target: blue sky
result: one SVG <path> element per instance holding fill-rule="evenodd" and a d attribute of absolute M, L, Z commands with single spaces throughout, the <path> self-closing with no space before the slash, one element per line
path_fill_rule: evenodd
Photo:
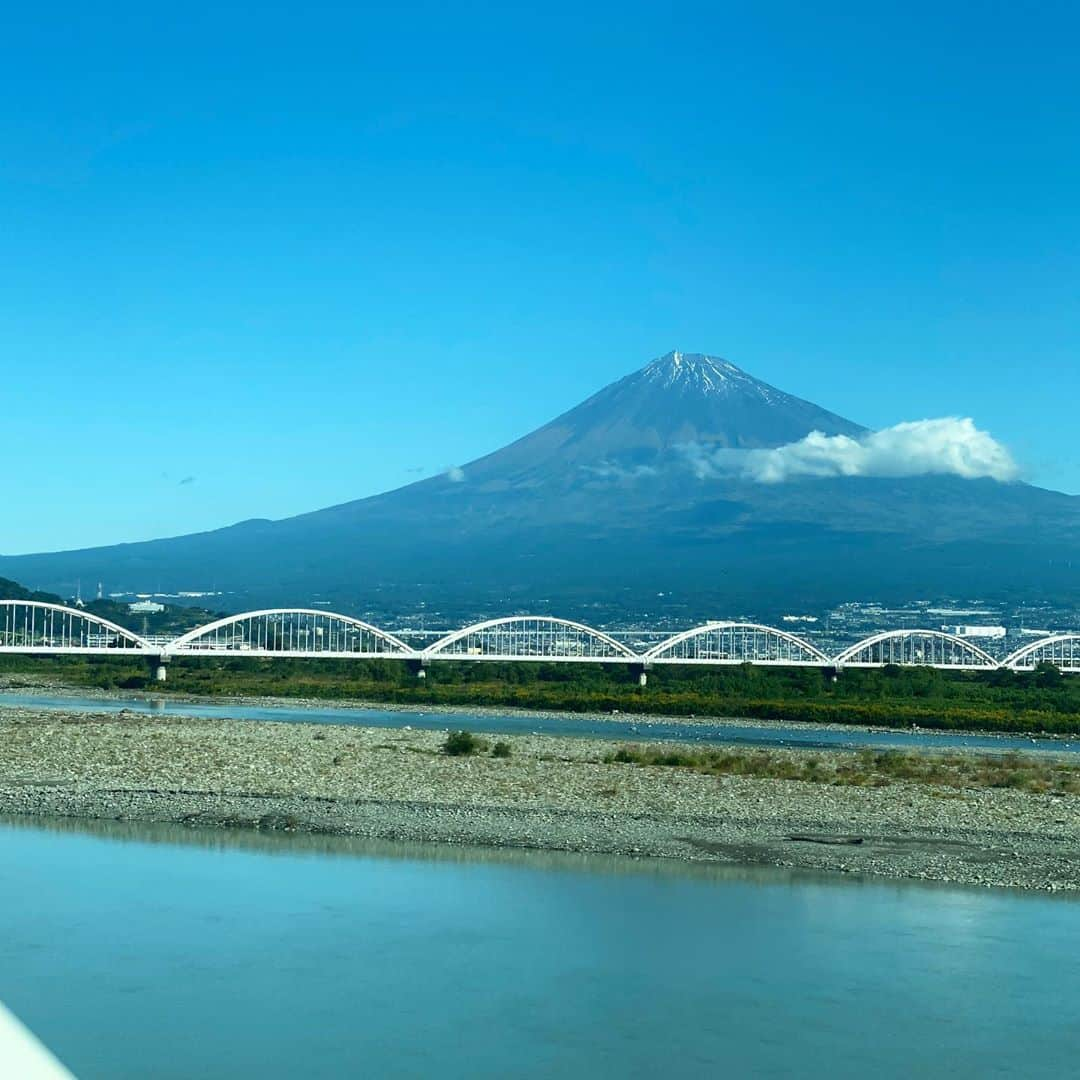
<path fill-rule="evenodd" d="M 490 451 L 670 348 L 720 354 L 766 380 L 874 427 L 947 414 L 969 415 L 1009 446 L 1032 481 L 1080 493 L 1080 454 L 1073 438 L 1080 383 L 1080 107 L 1074 60 L 1080 13 L 1076 5 L 980 3 L 267 6 L 45 5 L 8 13 L 0 57 L 0 340 L 7 498 L 0 553 L 139 539 L 300 512 L 396 486 Z"/>

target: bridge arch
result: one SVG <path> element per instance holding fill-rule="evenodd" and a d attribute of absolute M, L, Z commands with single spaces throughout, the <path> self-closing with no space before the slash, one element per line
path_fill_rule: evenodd
<path fill-rule="evenodd" d="M 353 617 L 326 611 L 298 608 L 277 608 L 239 613 L 196 628 L 176 639 L 167 646 L 167 655 L 197 655 L 209 653 L 236 652 L 251 656 L 286 658 L 309 658 L 314 655 L 333 658 L 413 657 L 414 651 L 394 635 Z"/>
<path fill-rule="evenodd" d="M 425 649 L 422 656 L 432 659 L 489 660 L 534 660 L 590 662 L 615 662 L 641 659 L 630 648 L 607 634 L 584 624 L 549 616 L 512 616 L 482 622 L 454 631 Z"/>
<path fill-rule="evenodd" d="M 24 600 L 0 600 L 0 652 L 53 654 L 59 652 L 82 654 L 112 653 L 118 650 L 139 651 L 156 651 L 136 633 L 111 621 L 82 609 L 47 602 Z"/>
<path fill-rule="evenodd" d="M 646 652 L 644 658 L 649 663 L 702 664 L 718 665 L 746 663 L 785 666 L 807 665 L 826 666 L 833 662 L 823 652 L 796 635 L 762 624 L 722 621 L 707 623 L 677 634 L 661 642 Z"/>
<path fill-rule="evenodd" d="M 1050 663 L 1064 673 L 1080 673 L 1080 634 L 1071 633 L 1052 635 L 1032 642 L 1015 651 L 1002 662 L 1002 666 L 1016 671 L 1033 671 L 1039 664 Z"/>
<path fill-rule="evenodd" d="M 835 666 L 866 667 L 881 667 L 893 664 L 905 666 L 927 666 L 942 669 L 986 670 L 999 668 L 999 662 L 984 650 L 965 639 L 940 631 L 916 629 L 881 632 L 854 644 L 834 659 Z"/>

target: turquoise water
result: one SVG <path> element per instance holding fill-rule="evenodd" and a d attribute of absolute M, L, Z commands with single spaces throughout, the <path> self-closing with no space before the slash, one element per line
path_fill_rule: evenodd
<path fill-rule="evenodd" d="M 572 714 L 532 714 L 484 710 L 476 712 L 337 707 L 329 705 L 313 706 L 220 704 L 142 697 L 81 697 L 0 691 L 0 706 L 99 712 L 133 711 L 161 715 L 334 724 L 353 724 L 373 727 L 445 730 L 452 725 L 492 735 L 537 733 L 625 740 L 667 740 L 685 742 L 842 749 L 870 747 L 927 747 L 942 750 L 961 747 L 1000 750 L 1080 752 L 1080 741 L 928 731 L 866 731 L 855 728 L 832 729 L 809 724 L 804 727 L 794 725 L 772 726 L 750 722 L 718 724 L 652 721 L 647 724 L 629 717 L 598 718 Z"/>
<path fill-rule="evenodd" d="M 926 1077 L 1075 1076 L 1080 1053 L 1080 902 L 1065 898 L 788 875 L 778 871 L 679 866 L 617 859 L 366 844 L 328 838 L 251 836 L 120 825 L 35 827 L 7 822 L 0 825 L 0 996 L 82 1078 L 500 1077 L 702 1077 L 731 1076 Z"/>

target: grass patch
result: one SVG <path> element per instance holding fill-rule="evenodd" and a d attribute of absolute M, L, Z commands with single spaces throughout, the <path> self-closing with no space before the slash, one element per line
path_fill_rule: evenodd
<path fill-rule="evenodd" d="M 731 775 L 821 783 L 837 786 L 885 787 L 897 781 L 957 789 L 1011 789 L 1043 794 L 1080 794 L 1080 766 L 1014 753 L 995 755 L 926 754 L 866 750 L 825 762 L 813 756 L 803 758 L 760 751 L 748 753 L 716 749 L 690 750 L 640 746 L 625 746 L 603 758 L 603 763 L 676 768 L 717 776 Z"/>

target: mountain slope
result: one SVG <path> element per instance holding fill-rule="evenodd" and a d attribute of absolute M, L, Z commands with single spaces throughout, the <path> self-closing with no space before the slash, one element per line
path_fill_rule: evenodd
<path fill-rule="evenodd" d="M 455 476 L 438 476 L 400 489 L 293 519 L 307 527 L 336 517 L 344 521 L 413 518 L 431 523 L 431 513 L 453 516 L 457 529 L 507 518 L 520 524 L 593 523 L 601 527 L 640 513 L 643 505 L 667 506 L 701 496 L 701 486 L 687 460 L 690 448 L 771 448 L 795 441 L 814 431 L 855 436 L 866 431 L 862 426 L 761 382 L 726 361 L 702 355 L 672 352 L 598 392 L 580 405 L 506 447 L 464 466 Z M 606 517 L 597 513 L 606 502 Z"/>
<path fill-rule="evenodd" d="M 757 380 L 726 361 L 702 355 L 672 352 L 595 394 L 585 402 L 509 446 L 469 465 L 465 476 L 480 482 L 493 478 L 504 482 L 552 471 L 571 477 L 574 467 L 601 470 L 605 464 L 630 467 L 654 464 L 657 458 L 688 444 L 730 448 L 776 447 L 797 440 L 815 430 L 830 434 L 859 435 L 865 428 Z"/>
<path fill-rule="evenodd" d="M 938 476 L 885 479 L 847 477 L 767 484 L 736 477 L 706 477 L 693 467 L 694 453 L 772 448 L 798 441 L 813 431 L 859 437 L 861 426 L 763 383 L 725 361 L 703 355 L 671 353 L 612 385 L 531 434 L 448 475 L 279 522 L 253 521 L 204 534 L 83 551 L 0 559 L 0 574 L 61 591 L 77 578 L 107 581 L 112 589 L 220 587 L 234 592 L 233 607 L 255 603 L 308 603 L 315 594 L 349 609 L 410 607 L 421 602 L 448 610 L 501 610 L 545 601 L 569 613 L 600 603 L 613 610 L 651 611 L 677 602 L 689 615 L 712 616 L 738 603 L 761 610 L 773 603 L 830 602 L 868 595 L 1080 593 L 1071 559 L 1080 539 L 1080 500 L 1021 484 Z"/>

